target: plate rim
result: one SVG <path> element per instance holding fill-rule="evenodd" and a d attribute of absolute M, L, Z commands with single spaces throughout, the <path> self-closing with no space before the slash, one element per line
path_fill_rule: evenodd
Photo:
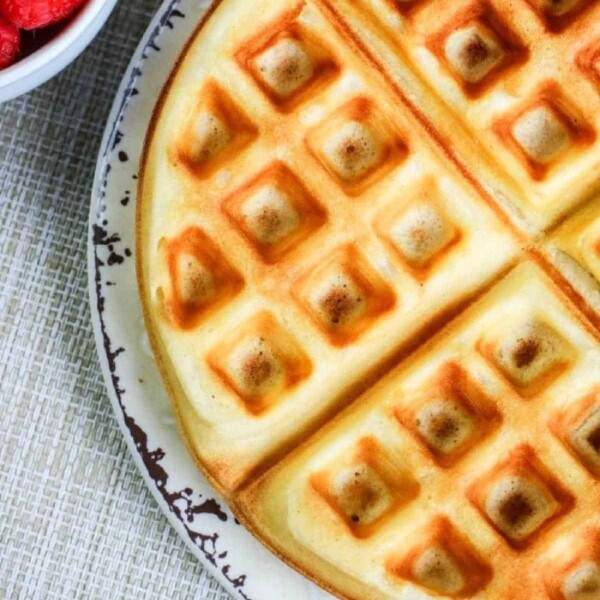
<path fill-rule="evenodd" d="M 104 324 L 99 304 L 102 299 L 98 294 L 98 279 L 99 273 L 96 262 L 96 245 L 94 241 L 94 226 L 96 222 L 96 212 L 101 194 L 101 188 L 105 179 L 109 152 L 109 145 L 131 97 L 131 88 L 140 73 L 137 68 L 147 60 L 145 52 L 151 44 L 152 39 L 164 30 L 166 18 L 181 4 L 182 0 L 163 0 L 154 14 L 136 47 L 126 68 L 115 94 L 98 149 L 98 157 L 96 161 L 90 198 L 87 228 L 87 289 L 91 320 L 97 356 L 100 364 L 104 386 L 112 407 L 114 415 L 131 456 L 148 489 L 165 517 L 191 553 L 214 578 L 234 597 L 239 597 L 241 590 L 215 565 L 201 555 L 182 522 L 173 512 L 158 488 L 156 480 L 151 476 L 137 447 L 136 442 L 125 421 L 124 408 L 118 396 L 113 379 L 114 373 L 111 367 L 111 351 L 105 338 Z M 208 16 L 215 5 L 219 5 L 220 0 L 208 0 L 205 11 Z M 187 42 L 186 42 L 178 52 L 180 57 Z M 247 598 L 242 591 L 241 598 Z"/>

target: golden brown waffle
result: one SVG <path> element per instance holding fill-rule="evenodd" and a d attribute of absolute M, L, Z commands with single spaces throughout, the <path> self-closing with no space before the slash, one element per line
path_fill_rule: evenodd
<path fill-rule="evenodd" d="M 243 522 L 282 558 L 341 597 L 365 600 L 437 596 L 499 599 L 597 600 L 600 596 L 600 187 L 600 2 L 577 1 L 305 0 L 222 0 L 192 38 L 159 103 L 147 141 L 138 214 L 138 274 L 148 330 L 183 433 L 195 459 Z"/>

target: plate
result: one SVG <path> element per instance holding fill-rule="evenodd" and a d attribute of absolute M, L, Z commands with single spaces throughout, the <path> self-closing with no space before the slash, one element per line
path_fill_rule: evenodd
<path fill-rule="evenodd" d="M 92 319 L 98 352 L 109 396 L 127 443 L 148 486 L 166 516 L 194 554 L 235 597 L 247 600 L 279 600 L 283 588 L 287 600 L 325 600 L 331 597 L 288 567 L 268 551 L 237 523 L 225 503 L 206 482 L 185 449 L 148 342 L 138 298 L 135 268 L 135 218 L 138 169 L 145 135 L 156 101 L 185 43 L 210 12 L 212 3 L 200 0 L 167 0 L 158 11 L 134 55 L 117 94 L 106 128 L 99 155 L 91 200 L 88 249 L 89 287 Z"/>

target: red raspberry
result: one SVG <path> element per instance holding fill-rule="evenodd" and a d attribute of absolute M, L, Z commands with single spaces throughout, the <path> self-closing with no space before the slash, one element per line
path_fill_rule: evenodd
<path fill-rule="evenodd" d="M 64 19 L 73 13 L 85 0 L 0 0 L 0 12 L 17 26 L 26 30 L 31 30 L 43 27 L 55 23 Z"/>
<path fill-rule="evenodd" d="M 5 19 L 0 14 L 0 69 L 7 67 L 14 63 L 19 53 L 21 40 L 19 31 L 17 27 Z"/>

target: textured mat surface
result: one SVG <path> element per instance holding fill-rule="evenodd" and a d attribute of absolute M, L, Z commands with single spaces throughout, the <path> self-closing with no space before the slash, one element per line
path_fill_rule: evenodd
<path fill-rule="evenodd" d="M 97 360 L 89 316 L 86 269 L 87 223 L 90 191 L 100 139 L 116 89 L 135 46 L 160 2 L 156 0 L 122 0 L 102 33 L 89 49 L 58 78 L 31 94 L 0 106 L 0 347 L 0 597 L 9 599 L 134 598 L 187 598 L 215 600 L 229 598 L 189 552 L 162 515 L 131 459 L 107 398 Z"/>

